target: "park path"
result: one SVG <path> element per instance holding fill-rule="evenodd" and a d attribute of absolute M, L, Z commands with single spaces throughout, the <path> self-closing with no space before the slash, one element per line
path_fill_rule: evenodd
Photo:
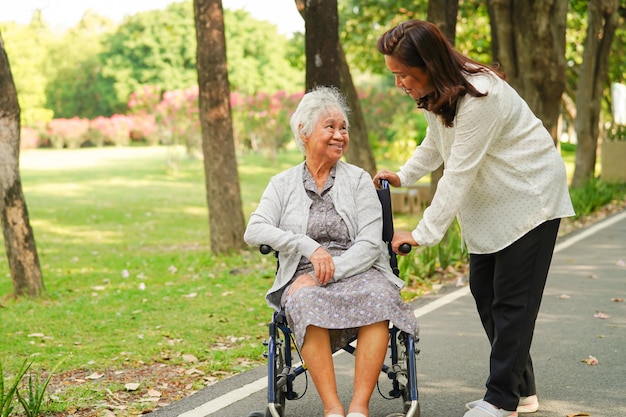
<path fill-rule="evenodd" d="M 532 350 L 537 380 L 540 409 L 534 417 L 563 417 L 575 415 L 598 417 L 626 416 L 626 301 L 626 210 L 589 227 L 573 233 L 558 241 L 537 324 Z M 471 296 L 466 286 L 444 288 L 439 294 L 420 298 L 413 305 L 421 327 L 418 363 L 418 380 L 422 417 L 461 417 L 465 411 L 464 404 L 483 395 L 487 369 L 489 346 L 480 324 Z M 265 409 L 266 368 L 261 367 L 217 383 L 185 399 L 151 413 L 150 417 L 245 417 L 252 411 Z M 322 417 L 320 402 L 313 386 L 309 383 L 308 391 L 302 400 L 287 402 L 286 412 L 289 417 Z M 335 357 L 341 399 L 347 404 L 351 397 L 353 358 L 346 353 Z M 400 400 L 387 401 L 374 392 L 370 417 L 383 417 L 401 410 Z M 380 386 L 387 390 L 388 382 L 381 377 Z M 593 357 L 599 362 L 594 365 L 587 364 Z"/>

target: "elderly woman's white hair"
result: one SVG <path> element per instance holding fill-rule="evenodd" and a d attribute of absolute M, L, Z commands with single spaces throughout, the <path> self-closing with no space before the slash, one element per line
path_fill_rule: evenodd
<path fill-rule="evenodd" d="M 350 111 L 345 98 L 336 87 L 319 86 L 304 95 L 295 111 L 291 117 L 290 124 L 297 146 L 304 155 L 305 147 L 301 135 L 307 137 L 312 134 L 315 124 L 323 117 L 327 115 L 335 109 L 341 112 L 346 123 L 346 127 L 349 128 L 348 114 Z"/>

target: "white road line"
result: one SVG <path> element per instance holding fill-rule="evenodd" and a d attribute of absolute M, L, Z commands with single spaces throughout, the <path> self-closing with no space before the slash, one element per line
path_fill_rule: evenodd
<path fill-rule="evenodd" d="M 179 415 L 179 417 L 206 417 L 218 411 L 267 387 L 267 377 L 264 377 L 219 397 L 191 410 Z M 593 225 L 576 235 L 555 246 L 555 253 L 559 252 L 605 228 L 610 226 L 626 217 L 626 212 L 623 212 Z M 414 310 L 416 318 L 423 316 L 444 306 L 469 293 L 469 286 L 465 286 Z M 345 351 L 339 351 L 338 354 Z"/>
<path fill-rule="evenodd" d="M 267 387 L 267 377 L 264 377 L 210 401 L 196 408 L 179 415 L 179 417 L 202 417 L 210 415 L 232 404 L 257 392 Z"/>
<path fill-rule="evenodd" d="M 555 253 L 568 247 L 592 235 L 597 232 L 614 224 L 626 218 L 626 211 L 622 212 L 622 213 L 612 216 L 607 219 L 601 221 L 589 227 L 583 231 L 559 244 L 556 245 L 555 249 Z"/>

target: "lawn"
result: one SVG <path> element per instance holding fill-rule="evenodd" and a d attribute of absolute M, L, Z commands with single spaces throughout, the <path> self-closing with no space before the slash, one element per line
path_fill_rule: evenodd
<path fill-rule="evenodd" d="M 227 257 L 214 257 L 209 251 L 209 234 L 203 162 L 167 148 L 131 148 L 68 150 L 31 150 L 22 152 L 21 164 L 22 181 L 43 274 L 46 296 L 37 300 L 11 298 L 12 285 L 5 252 L 0 257 L 0 324 L 0 360 L 6 375 L 16 371 L 26 358 L 48 369 L 65 357 L 58 372 L 81 369 L 87 375 L 157 363 L 173 364 L 195 369 L 205 375 L 204 382 L 250 367 L 252 361 L 262 361 L 262 342 L 271 313 L 264 300 L 264 293 L 271 283 L 274 267 L 271 257 L 262 257 L 255 249 Z M 248 154 L 239 161 L 245 216 L 248 217 L 271 175 L 301 160 L 300 154 L 284 154 L 271 163 L 258 156 Z"/>

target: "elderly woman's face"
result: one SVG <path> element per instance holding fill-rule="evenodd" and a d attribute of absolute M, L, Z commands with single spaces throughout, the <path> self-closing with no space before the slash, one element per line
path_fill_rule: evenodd
<path fill-rule="evenodd" d="M 334 110 L 322 116 L 314 126 L 312 134 L 308 137 L 303 138 L 305 144 L 307 159 L 308 157 L 328 159 L 336 162 L 341 158 L 348 148 L 349 140 L 347 125 L 342 114 L 339 110 Z"/>

